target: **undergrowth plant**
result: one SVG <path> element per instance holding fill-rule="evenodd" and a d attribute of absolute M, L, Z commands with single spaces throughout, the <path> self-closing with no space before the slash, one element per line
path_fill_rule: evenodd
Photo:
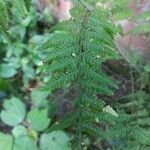
<path fill-rule="evenodd" d="M 126 144 L 127 149 L 131 150 L 133 149 L 138 150 L 142 149 L 144 150 L 148 150 L 150 146 L 150 141 L 148 140 L 150 137 L 150 114 L 149 112 L 150 106 L 148 102 L 150 98 L 150 93 L 149 95 L 150 89 L 150 65 L 148 64 L 143 67 L 144 66 L 136 66 L 136 63 L 135 65 L 136 67 L 140 67 L 137 69 L 140 70 L 140 73 L 136 70 L 133 68 L 132 76 L 134 77 L 132 82 L 132 89 L 131 93 L 130 90 L 127 95 L 123 96 L 120 100 L 121 106 L 126 112 L 126 113 L 130 114 L 131 122 L 130 120 L 129 126 L 133 128 L 138 127 L 138 129 L 137 131 L 142 133 L 143 135 L 143 139 L 141 135 L 141 137 L 139 141 L 137 138 L 134 138 L 134 139 L 129 136 L 126 136 Z"/>
<path fill-rule="evenodd" d="M 150 139 L 149 141 L 150 135 L 150 120 L 149 106 L 148 102 L 150 98 L 150 73 L 149 56 L 149 52 L 145 53 L 147 57 L 147 59 L 144 55 L 144 61 L 143 59 L 139 54 L 138 56 L 138 52 L 134 51 L 132 55 L 128 53 L 127 60 L 129 64 L 129 65 L 131 77 L 130 76 L 131 84 L 131 91 L 128 91 L 128 94 L 124 96 L 119 100 L 123 108 L 127 114 L 130 114 L 131 122 L 128 124 L 132 129 L 136 128 L 137 132 L 141 132 L 141 136 L 133 138 L 129 135 L 130 136 L 125 136 L 126 140 L 125 145 L 115 148 L 118 149 L 126 149 L 124 148 L 125 146 L 127 150 L 140 150 L 140 149 L 144 150 L 148 150 L 150 147 Z M 150 17 L 150 12 L 148 9 L 138 14 L 140 15 L 136 16 L 133 14 L 130 16 L 130 20 L 135 24 L 137 24 L 135 26 L 128 34 L 134 37 L 134 36 L 138 36 L 143 35 L 144 38 L 148 40 L 150 39 L 150 23 L 149 25 Z M 141 1 L 134 1 L 135 5 L 140 6 Z M 129 51 L 130 49 L 130 44 L 129 46 Z M 125 19 L 127 18 L 123 18 L 121 19 Z M 148 1 L 144 1 L 147 2 L 148 4 Z"/>
<path fill-rule="evenodd" d="M 82 146 L 82 134 L 86 133 L 86 134 L 104 139 L 109 138 L 108 132 L 103 131 L 101 127 L 102 124 L 106 124 L 106 122 L 111 125 L 116 123 L 119 124 L 119 121 L 124 120 L 120 113 L 119 115 L 110 107 L 105 107 L 104 101 L 98 98 L 97 94 L 110 96 L 113 94 L 113 90 L 117 88 L 117 84 L 107 76 L 102 69 L 102 64 L 107 60 L 114 59 L 118 58 L 118 54 L 115 50 L 114 42 L 113 44 L 114 36 L 117 31 L 115 27 L 108 20 L 108 14 L 106 10 L 98 8 L 92 8 L 88 2 L 79 1 L 71 11 L 72 18 L 68 21 L 62 22 L 51 28 L 51 31 L 54 31 L 49 40 L 38 49 L 45 52 L 46 56 L 43 61 L 42 69 L 45 74 L 50 76 L 50 78 L 45 85 L 45 86 L 37 90 L 43 92 L 47 91 L 50 93 L 59 88 L 66 87 L 74 86 L 76 91 L 77 95 L 72 101 L 73 109 L 69 112 L 62 118 L 58 121 L 51 125 L 48 132 L 55 130 L 64 129 L 70 127 L 74 127 L 77 134 L 78 148 L 80 150 Z M 114 133 L 110 132 L 110 136 Z"/>
<path fill-rule="evenodd" d="M 40 33 L 43 32 L 41 28 L 39 28 L 39 22 L 45 22 L 45 24 L 52 22 L 50 14 L 46 11 L 42 14 L 38 13 L 34 5 L 34 1 L 30 9 L 30 12 L 23 17 L 14 3 L 12 3 L 13 1 L 6 0 L 2 2 L 1 8 L 3 6 L 5 11 L 1 11 L 1 15 L 6 18 L 1 18 L 1 22 L 4 22 L 0 24 L 1 27 L 0 38 L 0 89 L 1 91 L 14 93 L 14 95 L 20 93 L 20 86 L 25 88 L 29 88 L 32 82 L 34 85 L 37 79 L 38 81 L 40 77 L 37 75 L 41 73 L 40 72 L 37 68 L 39 64 L 41 55 L 36 51 L 36 49 L 40 44 L 46 40 L 46 33 L 44 36 Z M 9 81 L 5 84 L 7 85 L 7 90 L 4 86 L 4 80 L 5 80 Z M 3 28 L 4 24 L 8 24 L 7 28 Z M 15 83 L 19 86 L 14 88 L 14 84 Z M 9 10 L 9 12 L 6 11 Z"/>
<path fill-rule="evenodd" d="M 129 126 L 128 123 L 131 118 L 124 115 L 120 112 L 118 115 L 111 107 L 105 105 L 104 101 L 99 99 L 96 94 L 111 96 L 113 93 L 113 89 L 117 88 L 116 83 L 107 76 L 102 69 L 102 65 L 106 60 L 118 58 L 113 41 L 114 40 L 114 36 L 117 32 L 116 28 L 108 20 L 110 14 L 105 9 L 97 7 L 93 9 L 89 3 L 83 1 L 79 1 L 71 11 L 72 19 L 66 22 L 62 22 L 58 24 L 49 31 L 54 32 L 48 41 L 42 46 L 38 49 L 45 52 L 47 56 L 44 59 L 42 68 L 45 74 L 50 76 L 49 80 L 43 88 L 39 89 L 42 92 L 47 91 L 51 93 L 58 88 L 74 86 L 76 93 L 76 97 L 72 100 L 73 109 L 63 117 L 52 125 L 49 128 L 48 132 L 55 130 L 64 129 L 69 127 L 73 127 L 77 133 L 78 149 L 82 149 L 83 139 L 83 134 L 87 134 L 90 136 L 94 136 L 103 139 L 109 139 L 125 137 L 129 137 L 139 142 L 142 137 L 146 145 L 149 144 L 149 135 L 145 134 L 138 126 Z M 105 130 L 101 128 L 102 124 L 103 124 L 109 127 Z"/>
<path fill-rule="evenodd" d="M 0 148 L 6 150 L 40 150 L 47 150 L 50 148 L 54 150 L 56 149 L 67 150 L 71 150 L 70 145 L 70 139 L 66 134 L 64 131 L 54 131 L 50 133 L 44 133 L 44 131 L 48 128 L 50 121 L 51 123 L 51 118 L 48 117 L 48 102 L 44 96 L 47 97 L 44 94 L 43 99 L 41 99 L 37 94 L 33 93 L 31 95 L 32 99 L 30 108 L 27 109 L 25 103 L 19 99 L 15 97 L 13 97 L 9 99 L 5 99 L 4 103 L 3 104 L 3 108 L 0 112 L 0 118 L 2 122 L 8 129 L 10 133 L 4 133 L 0 132 Z"/>

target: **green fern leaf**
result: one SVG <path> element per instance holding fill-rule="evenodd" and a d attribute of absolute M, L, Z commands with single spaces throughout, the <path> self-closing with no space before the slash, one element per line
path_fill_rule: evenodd
<path fill-rule="evenodd" d="M 52 92 L 58 88 L 74 86 L 77 93 L 77 97 L 73 101 L 74 107 L 72 112 L 65 116 L 59 121 L 55 123 L 50 127 L 50 131 L 67 128 L 73 125 L 79 133 L 79 137 L 82 136 L 82 132 L 90 133 L 92 134 L 97 132 L 97 135 L 104 137 L 107 136 L 100 130 L 93 130 L 93 126 L 97 125 L 97 129 L 100 124 L 108 122 L 111 124 L 115 124 L 120 117 L 116 117 L 109 113 L 103 112 L 103 108 L 105 104 L 102 100 L 98 100 L 97 95 L 98 94 L 110 96 L 114 93 L 113 92 L 117 87 L 116 83 L 107 76 L 102 69 L 102 63 L 110 59 L 117 59 L 118 55 L 115 49 L 114 40 L 114 36 L 117 31 L 113 25 L 108 21 L 108 16 L 106 12 L 101 10 L 98 8 L 93 9 L 89 9 L 87 4 L 81 1 L 71 10 L 72 18 L 68 21 L 60 22 L 50 30 L 50 32 L 54 31 L 50 38 L 39 48 L 39 50 L 45 52 L 46 56 L 43 61 L 44 63 L 43 67 L 43 71 L 45 74 L 50 76 L 50 80 L 46 84 L 45 86 L 41 87 L 41 91 L 47 91 Z"/>
<path fill-rule="evenodd" d="M 24 0 L 25 5 L 28 12 L 30 11 L 31 1 L 32 0 Z"/>
<path fill-rule="evenodd" d="M 4 32 L 7 31 L 9 22 L 7 11 L 7 9 L 4 3 L 5 2 L 0 1 L 0 32 Z"/>

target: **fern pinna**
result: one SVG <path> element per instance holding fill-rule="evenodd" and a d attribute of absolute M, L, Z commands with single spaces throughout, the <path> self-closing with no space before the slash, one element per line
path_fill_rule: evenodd
<path fill-rule="evenodd" d="M 74 109 L 65 116 L 59 121 L 55 123 L 50 127 L 49 131 L 59 129 L 63 129 L 74 125 L 78 133 L 78 139 L 81 150 L 82 132 L 85 132 L 91 135 L 97 135 L 95 136 L 105 137 L 105 133 L 100 130 L 99 124 L 102 122 L 113 122 L 116 117 L 109 113 L 103 112 L 104 103 L 102 100 L 98 100 L 96 94 L 98 93 L 102 95 L 111 95 L 114 88 L 116 88 L 116 84 L 103 72 L 101 67 L 103 62 L 109 59 L 114 59 L 118 57 L 113 42 L 114 35 L 116 31 L 114 26 L 109 22 L 107 20 L 107 13 L 99 8 L 91 9 L 85 4 L 81 0 L 71 12 L 73 17 L 69 21 L 61 22 L 51 29 L 55 31 L 47 42 L 41 47 L 39 49 L 44 51 L 46 54 L 44 61 L 43 69 L 50 77 L 50 79 L 45 86 L 40 89 L 42 91 L 47 91 L 51 92 L 56 89 L 61 88 L 66 86 L 68 87 L 72 85 L 76 88 L 78 95 L 73 101 L 74 105 Z"/>
<path fill-rule="evenodd" d="M 24 17 L 26 17 L 24 16 L 28 14 L 30 10 L 31 0 L 14 0 L 12 1 L 0 0 L 0 33 L 4 35 L 8 38 L 11 38 L 9 34 L 9 28 L 10 16 L 8 16 L 12 13 L 7 11 L 10 9 L 8 9 L 9 5 L 13 5 L 11 6 L 16 7 L 18 12 L 19 12 L 20 16 Z"/>

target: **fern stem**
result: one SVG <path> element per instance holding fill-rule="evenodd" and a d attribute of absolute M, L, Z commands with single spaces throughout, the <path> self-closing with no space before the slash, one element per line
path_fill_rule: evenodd
<path fill-rule="evenodd" d="M 78 119 L 77 117 L 78 121 L 78 150 L 82 150 L 82 144 L 81 146 L 82 140 L 82 132 L 81 134 L 82 128 L 82 121 L 81 117 L 82 113 L 81 115 L 82 110 L 81 105 L 82 104 L 78 103 L 78 117 L 77 115 Z M 80 101 L 79 100 L 79 102 L 80 102 Z"/>
<path fill-rule="evenodd" d="M 83 42 L 83 38 L 84 30 L 86 29 L 85 25 L 86 27 L 86 21 L 87 23 L 89 12 L 90 12 L 85 5 L 84 6 L 82 1 L 80 1 L 84 7 L 85 8 L 85 12 L 83 16 L 82 28 L 80 33 L 79 44 L 79 50 L 78 54 L 79 58 L 78 63 L 79 72 L 77 78 L 79 93 L 79 99 L 77 105 L 77 112 L 78 110 L 77 120 L 78 136 L 78 150 L 82 150 L 82 143 L 81 145 L 82 141 L 82 117 L 81 119 L 82 113 L 82 107 L 81 100 L 80 100 L 84 92 L 83 92 L 84 90 L 80 87 L 82 87 L 80 82 L 82 78 L 82 68 L 83 54 L 84 50 L 82 40 Z"/>
<path fill-rule="evenodd" d="M 86 5 L 88 4 L 86 4 L 81 0 L 80 1 L 80 2 L 84 7 L 85 8 L 89 11 L 91 11 L 91 8 Z"/>

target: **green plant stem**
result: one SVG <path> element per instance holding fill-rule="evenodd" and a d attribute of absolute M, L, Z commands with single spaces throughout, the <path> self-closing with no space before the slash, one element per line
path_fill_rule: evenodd
<path fill-rule="evenodd" d="M 81 117 L 82 113 L 81 115 L 82 110 L 80 102 L 79 104 L 80 100 L 78 103 L 78 117 L 77 115 L 78 119 L 77 117 L 78 121 L 78 150 L 82 150 L 82 144 L 81 146 L 82 140 L 82 132 L 81 134 L 82 128 L 82 121 Z"/>
<path fill-rule="evenodd" d="M 86 27 L 85 26 L 88 19 L 89 12 L 90 12 L 87 8 L 82 1 L 80 1 L 86 10 L 84 15 L 83 16 L 82 28 L 80 34 L 81 32 L 79 42 L 79 50 L 78 54 L 79 58 L 78 63 L 79 72 L 77 78 L 77 82 L 80 82 L 78 83 L 79 95 L 80 95 L 77 105 L 77 109 L 78 113 L 77 118 L 78 122 L 77 120 L 78 136 L 78 150 L 82 150 L 82 144 L 81 146 L 82 140 L 82 107 L 80 102 L 81 96 L 82 98 L 83 89 L 81 89 L 81 85 L 80 81 L 82 77 L 82 66 L 83 56 L 84 48 L 83 50 L 83 45 L 82 40 L 83 42 L 83 37 L 84 31 Z"/>

